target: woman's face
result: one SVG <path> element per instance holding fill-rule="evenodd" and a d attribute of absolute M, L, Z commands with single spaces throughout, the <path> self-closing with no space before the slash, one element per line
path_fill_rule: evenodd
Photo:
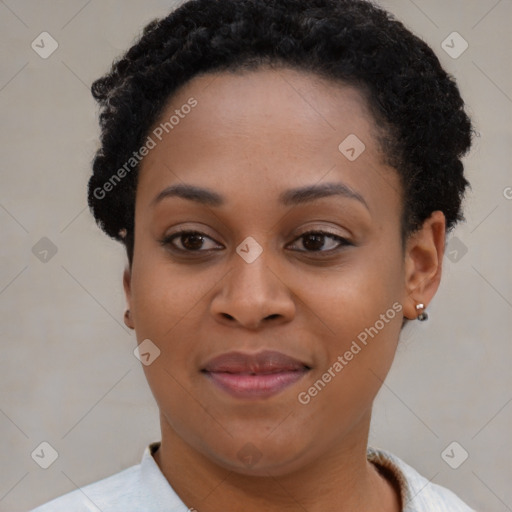
<path fill-rule="evenodd" d="M 125 287 L 138 342 L 146 341 L 146 376 L 162 413 L 163 437 L 172 436 L 225 468 L 252 474 L 282 474 L 366 440 L 372 402 L 392 363 L 404 314 L 414 318 L 410 282 L 420 280 L 402 247 L 400 235 L 401 189 L 397 172 L 384 164 L 373 131 L 374 125 L 359 91 L 295 71 L 262 69 L 241 74 L 215 73 L 194 78 L 176 94 L 150 133 L 152 148 L 141 164 L 136 201 L 134 258 L 131 273 L 125 275 Z M 207 193 L 171 193 L 168 187 L 198 186 Z M 174 236 L 179 230 L 197 232 Z"/>

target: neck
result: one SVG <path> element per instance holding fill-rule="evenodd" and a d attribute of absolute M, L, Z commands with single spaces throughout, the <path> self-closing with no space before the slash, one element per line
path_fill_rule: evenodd
<path fill-rule="evenodd" d="M 399 492 L 392 483 L 382 476 L 375 466 L 366 460 L 366 451 L 370 418 L 368 416 L 362 439 L 358 428 L 359 439 L 345 440 L 343 447 L 331 450 L 323 456 L 298 470 L 279 476 L 254 476 L 242 474 L 222 467 L 194 449 L 182 440 L 165 420 L 161 417 L 162 443 L 154 457 L 163 474 L 181 499 L 191 510 L 195 509 L 201 512 L 217 512 L 233 509 L 233 503 L 243 503 L 244 512 L 254 512 L 264 510 L 269 512 L 305 510 L 309 512 L 330 511 L 342 512 L 356 510 L 360 512 L 379 510 L 386 512 L 397 512 L 401 510 Z"/>

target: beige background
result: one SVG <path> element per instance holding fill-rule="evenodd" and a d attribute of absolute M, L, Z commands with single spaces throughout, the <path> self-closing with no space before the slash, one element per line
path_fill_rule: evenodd
<path fill-rule="evenodd" d="M 1 66 L 0 91 L 2 167 L 0 197 L 1 246 L 0 257 L 1 354 L 0 359 L 0 511 L 21 511 L 137 463 L 147 442 L 159 439 L 157 410 L 133 352 L 136 337 L 123 326 L 124 299 L 120 280 L 125 260 L 122 248 L 99 231 L 86 207 L 86 185 L 98 135 L 96 106 L 88 90 L 92 81 L 106 71 L 113 58 L 127 48 L 148 20 L 167 14 L 172 1 L 7 0 L 0 2 Z M 391 450 L 434 482 L 450 487 L 476 509 L 501 512 L 512 510 L 511 464 L 512 385 L 512 289 L 511 248 L 512 190 L 511 160 L 512 76 L 510 63 L 512 4 L 511 0 L 385 0 L 381 2 L 434 47 L 446 68 L 456 76 L 480 136 L 465 164 L 473 188 L 466 203 L 467 222 L 456 230 L 450 248 L 458 250 L 458 262 L 445 258 L 444 282 L 429 311 L 430 322 L 414 322 L 405 329 L 396 362 L 377 400 L 370 443 Z M 58 450 L 59 458 L 47 470 L 39 468 L 30 454 L 44 440 Z M 441 452 L 455 439 L 470 455 L 458 469 L 451 469 L 440 456 Z M 30 44 L 43 31 L 49 32 L 60 46 L 48 59 L 41 59 Z M 458 31 L 470 45 L 458 59 L 451 58 L 440 45 L 452 31 Z M 33 246 L 46 236 L 58 250 L 45 264 L 32 253 Z"/>

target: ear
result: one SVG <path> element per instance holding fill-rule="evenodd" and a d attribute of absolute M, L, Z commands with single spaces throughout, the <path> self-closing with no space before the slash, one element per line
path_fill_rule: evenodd
<path fill-rule="evenodd" d="M 131 283 L 131 272 L 129 266 L 127 265 L 123 273 L 123 285 L 128 309 L 125 314 L 124 319 L 125 325 L 130 328 L 135 329 L 131 314 L 132 310 Z"/>
<path fill-rule="evenodd" d="M 446 222 L 444 214 L 440 211 L 435 211 L 424 222 L 421 228 L 410 235 L 406 242 L 405 257 L 405 289 L 406 295 L 403 302 L 405 318 L 414 319 L 419 315 L 415 305 L 422 303 L 427 307 L 434 296 L 439 286 L 442 272 L 442 264 L 445 246 L 445 232 Z"/>

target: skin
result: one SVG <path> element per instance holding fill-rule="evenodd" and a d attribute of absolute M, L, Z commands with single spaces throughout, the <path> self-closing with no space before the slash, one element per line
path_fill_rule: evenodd
<path fill-rule="evenodd" d="M 241 73 L 222 72 L 195 77 L 173 96 L 160 119 L 165 121 L 192 96 L 199 104 L 154 147 L 141 163 L 135 210 L 135 244 L 133 266 L 125 269 L 123 281 L 130 314 L 125 322 L 136 331 L 138 343 L 150 338 L 162 354 L 143 370 L 160 409 L 162 445 L 154 456 L 161 470 L 186 505 L 203 512 L 240 509 L 249 512 L 294 510 L 321 511 L 369 510 L 400 511 L 398 489 L 365 459 L 372 404 L 393 362 L 403 317 L 415 319 L 417 303 L 428 304 L 439 286 L 446 225 L 443 213 L 437 211 L 402 245 L 400 230 L 402 192 L 397 171 L 386 165 L 375 135 L 375 123 L 359 90 L 292 69 L 262 69 Z M 210 383 L 200 370 L 210 358 L 234 350 L 251 353 L 266 349 L 277 350 L 307 363 L 312 368 L 299 382 L 269 398 L 248 401 L 234 398 Z M 298 402 L 298 394 L 313 385 L 351 345 L 359 333 L 373 325 L 397 301 L 403 308 L 306 406 Z M 279 203 L 279 195 L 287 189 L 330 182 L 343 183 L 362 197 L 366 203 L 336 194 L 289 207 Z M 184 182 L 211 189 L 226 198 L 222 206 L 205 205 L 180 197 L 169 197 L 153 205 L 154 198 L 167 186 Z M 355 161 L 349 161 L 337 147 L 350 134 L 356 134 L 367 148 Z M 204 232 L 203 244 L 183 237 L 174 238 L 174 246 L 190 252 L 180 253 L 158 241 L 182 228 Z M 248 264 L 235 250 L 248 235 L 254 238 L 264 250 L 254 262 Z M 340 245 L 338 240 L 326 237 L 315 246 L 304 232 L 320 230 L 345 238 L 353 245 Z M 244 448 L 254 451 L 256 463 L 249 464 L 238 453 Z"/>

